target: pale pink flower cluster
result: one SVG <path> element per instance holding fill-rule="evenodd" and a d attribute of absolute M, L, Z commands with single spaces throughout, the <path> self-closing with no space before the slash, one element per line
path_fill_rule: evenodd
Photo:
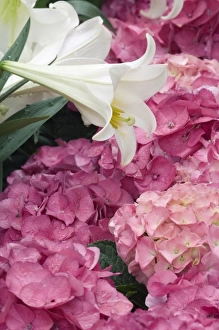
<path fill-rule="evenodd" d="M 210 251 L 218 254 L 219 238 L 219 193 L 218 189 L 204 184 L 192 185 L 190 182 L 185 184 L 177 184 L 163 192 L 153 192 L 149 191 L 142 194 L 137 200 L 136 205 L 125 205 L 119 209 L 109 223 L 110 229 L 115 238 L 118 252 L 122 259 L 127 263 L 129 271 L 137 278 L 137 280 L 146 284 L 148 279 L 156 272 L 164 270 L 169 270 L 173 273 L 178 274 L 191 268 L 191 267 L 199 264 L 202 257 Z"/>
<path fill-rule="evenodd" d="M 219 80 L 218 76 L 219 72 L 219 65 L 217 60 L 199 59 L 199 58 L 188 53 L 183 53 L 179 54 L 166 54 L 154 60 L 159 63 L 166 63 L 168 67 L 169 76 L 164 88 L 161 90 L 163 93 L 172 90 L 192 92 L 193 91 L 197 93 L 197 90 L 204 88 L 208 88 L 215 96 L 218 102 L 218 90 Z"/>

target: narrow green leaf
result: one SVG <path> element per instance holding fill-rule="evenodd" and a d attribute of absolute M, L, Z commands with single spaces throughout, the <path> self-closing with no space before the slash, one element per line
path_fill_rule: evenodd
<path fill-rule="evenodd" d="M 103 13 L 102 13 L 100 9 L 93 4 L 89 2 L 82 0 L 84 1 L 76 0 L 68 0 L 68 1 L 74 8 L 78 14 L 81 19 L 84 20 L 94 17 L 99 16 L 103 19 L 104 25 L 110 29 L 114 34 L 115 32 L 115 31 L 112 25 Z"/>
<path fill-rule="evenodd" d="M 8 60 L 14 61 L 18 61 L 19 58 L 21 54 L 27 39 L 29 32 L 30 25 L 30 21 L 29 19 L 18 37 L 14 43 L 9 49 L 4 56 L 1 61 Z M 1 73 L 0 80 L 0 92 L 4 86 L 10 75 L 11 74 L 5 71 L 4 71 Z"/>
<path fill-rule="evenodd" d="M 21 81 L 9 89 L 4 93 L 1 95 L 0 96 L 0 103 L 3 102 L 4 98 L 5 99 L 11 94 L 19 88 L 23 86 L 24 84 L 28 82 L 28 79 L 22 79 Z"/>
<path fill-rule="evenodd" d="M 67 100 L 62 97 L 57 97 L 55 98 L 35 103 L 29 106 L 10 117 L 10 120 L 20 119 L 26 117 L 26 118 L 46 116 L 46 119 L 40 121 L 29 125 L 18 130 L 10 134 L 0 137 L 0 162 L 2 162 L 6 159 L 27 140 L 36 130 L 40 128 L 40 126 L 56 113 L 66 104 Z"/>
<path fill-rule="evenodd" d="M 0 136 L 3 136 L 11 133 L 26 126 L 39 121 L 50 118 L 48 117 L 50 116 L 44 116 L 40 117 L 34 117 L 17 119 L 6 121 L 1 124 L 0 125 Z"/>

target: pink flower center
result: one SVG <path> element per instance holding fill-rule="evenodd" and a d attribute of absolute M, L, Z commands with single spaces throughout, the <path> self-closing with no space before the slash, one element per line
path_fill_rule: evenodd
<path fill-rule="evenodd" d="M 171 129 L 175 126 L 174 122 L 170 121 L 167 126 L 169 126 L 167 127 Z"/>

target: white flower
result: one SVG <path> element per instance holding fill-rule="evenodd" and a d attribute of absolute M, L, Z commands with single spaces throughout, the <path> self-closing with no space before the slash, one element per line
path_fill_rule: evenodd
<path fill-rule="evenodd" d="M 55 60 L 57 64 L 64 60 L 69 59 L 82 57 L 87 58 L 97 58 L 103 60 L 107 55 L 109 51 L 111 42 L 111 34 L 102 24 L 102 20 L 99 16 L 85 22 L 79 26 L 79 19 L 77 14 L 73 7 L 65 1 L 60 1 L 50 4 L 50 8 L 33 8 L 35 4 L 36 0 L 1 0 L 0 5 L 0 52 L 2 57 L 8 49 L 14 42 L 29 18 L 31 19 L 31 26 L 27 41 L 23 52 L 19 61 L 40 64 L 48 64 Z"/>
<path fill-rule="evenodd" d="M 40 66 L 8 61 L 4 61 L 0 64 L 0 68 L 28 79 L 38 84 L 31 90 L 45 91 L 49 89 L 65 97 L 73 102 L 77 107 L 81 113 L 86 124 L 92 124 L 104 128 L 93 137 L 97 140 L 106 140 L 114 134 L 118 142 L 121 152 L 121 163 L 124 165 L 130 162 L 134 156 L 136 148 L 136 142 L 133 125 L 140 127 L 150 133 L 155 129 L 156 121 L 151 111 L 146 105 L 144 101 L 156 93 L 164 85 L 167 75 L 167 70 L 165 65 L 161 64 L 148 65 L 151 61 L 155 52 L 155 43 L 152 37 L 147 34 L 147 51 L 141 58 L 133 62 L 129 62 L 120 64 L 108 64 L 60 65 Z"/>
<path fill-rule="evenodd" d="M 23 52 L 19 61 L 26 62 L 32 60 L 37 55 L 49 44 L 53 43 L 60 48 L 65 37 L 71 29 L 79 24 L 79 22 L 77 14 L 71 5 L 61 1 L 57 3 L 57 9 L 53 11 L 53 8 L 33 8 L 36 1 L 32 0 L 1 0 L 0 7 L 0 50 L 3 55 L 14 42 L 29 18 L 31 19 L 31 25 L 29 35 Z M 53 60 L 56 54 L 51 54 Z"/>
<path fill-rule="evenodd" d="M 35 2 L 31 0 L 27 1 L 17 0 L 1 0 L 0 5 L 0 56 L 1 58 L 8 49 L 14 42 L 17 36 L 18 36 L 29 17 L 29 15 L 27 7 L 30 6 L 30 7 L 34 6 Z"/>
<path fill-rule="evenodd" d="M 80 64 L 102 62 L 109 52 L 111 41 L 111 33 L 102 25 L 103 21 L 100 17 L 96 17 L 89 20 L 80 25 L 78 15 L 72 6 L 64 1 L 60 1 L 50 4 L 50 8 L 33 8 L 35 1 L 31 0 L 1 0 L 0 9 L 0 26 L 5 33 L 0 42 L 0 50 L 4 53 L 20 32 L 29 16 L 31 19 L 31 27 L 27 42 L 19 60 L 20 62 L 38 65 L 47 65 L 53 62 L 53 66 L 74 64 Z M 9 110 L 0 117 L 0 123 L 4 121 L 15 113 L 23 108 L 28 104 L 53 97 L 51 92 L 39 89 L 33 83 L 29 82 L 4 101 L 5 106 L 7 106 Z M 7 82 L 2 91 L 2 94 L 23 79 L 13 74 Z M 10 38 L 13 33 L 13 39 Z M 18 97 L 15 95 L 23 95 Z"/>
<path fill-rule="evenodd" d="M 165 82 L 167 77 L 167 70 L 165 65 L 160 65 L 156 64 L 152 65 L 148 65 L 151 61 L 155 52 L 155 44 L 153 38 L 149 35 L 147 35 L 147 51 L 141 59 L 130 63 L 131 67 L 120 80 L 115 92 L 114 98 L 111 104 L 112 112 L 112 116 L 106 123 L 103 129 L 96 134 L 92 139 L 100 141 L 105 140 L 115 135 L 118 144 L 121 151 L 121 164 L 124 165 L 128 164 L 134 157 L 136 150 L 136 141 L 134 129 L 134 126 L 140 127 L 150 134 L 156 129 L 156 119 L 151 111 L 144 101 L 148 99 L 161 89 Z"/>
<path fill-rule="evenodd" d="M 141 10 L 140 13 L 143 16 L 152 19 L 156 19 L 160 17 L 165 20 L 169 20 L 174 18 L 179 14 L 183 7 L 184 1 L 185 0 L 174 0 L 173 6 L 171 11 L 170 11 L 168 15 L 164 16 L 161 15 L 166 11 L 167 7 L 167 0 L 151 0 L 151 3 L 149 11 L 145 11 Z"/>
<path fill-rule="evenodd" d="M 77 105 L 87 122 L 93 123 L 94 125 L 101 126 L 105 125 L 105 117 L 110 118 L 109 112 L 111 111 L 110 103 L 111 105 L 114 95 L 114 89 L 123 75 L 130 68 L 124 64 L 119 65 L 116 69 L 106 64 L 62 65 L 55 65 L 47 66 L 9 61 L 4 61 L 0 63 L 0 68 L 28 79 L 36 83 L 32 85 L 30 90 L 17 90 L 14 95 L 19 95 L 25 93 L 47 92 L 49 90 L 63 96 Z"/>

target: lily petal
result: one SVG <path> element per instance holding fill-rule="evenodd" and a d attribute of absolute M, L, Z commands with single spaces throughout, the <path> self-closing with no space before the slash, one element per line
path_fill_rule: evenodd
<path fill-rule="evenodd" d="M 69 30 L 74 28 L 79 25 L 79 20 L 78 16 L 76 12 L 72 6 L 66 2 L 62 1 L 58 1 L 49 8 L 28 8 L 31 19 L 30 37 L 34 42 L 38 43 L 45 44 L 49 41 L 50 42 L 54 40 L 58 37 L 63 39 L 66 35 Z"/>
<path fill-rule="evenodd" d="M 36 0 L 21 0 L 22 3 L 29 7 L 32 7 L 32 9 L 35 5 L 36 4 Z"/>
<path fill-rule="evenodd" d="M 166 9 L 167 1 L 165 0 L 151 0 L 150 10 L 146 11 L 141 10 L 140 13 L 143 16 L 147 18 L 154 19 L 156 19 L 162 16 Z"/>
<path fill-rule="evenodd" d="M 124 126 L 123 130 L 116 130 L 115 133 L 116 140 L 118 144 L 119 148 L 121 152 L 121 165 L 124 166 L 131 162 L 132 159 L 134 158 L 136 150 L 136 139 L 135 135 L 134 128 L 130 126 L 124 125 Z"/>
<path fill-rule="evenodd" d="M 98 126 L 104 126 L 106 122 L 105 118 L 112 111 L 110 105 L 112 103 L 115 88 L 113 84 L 117 85 L 122 76 L 127 70 L 127 66 L 122 64 L 116 70 L 107 64 L 87 65 L 57 66 L 40 66 L 9 61 L 2 61 L 0 67 L 4 70 L 8 71 L 20 76 L 28 79 L 45 87 L 45 90 L 49 89 L 65 97 L 69 100 L 76 104 L 83 115 L 91 123 Z"/>
<path fill-rule="evenodd" d="M 141 10 L 140 13 L 143 16 L 150 19 L 156 19 L 161 17 L 161 19 L 168 20 L 175 18 L 180 12 L 182 10 L 184 2 L 184 0 L 174 0 L 173 6 L 171 11 L 170 11 L 168 15 L 164 16 L 161 15 L 166 11 L 167 7 L 167 1 L 165 0 L 151 0 L 150 10 L 146 11 Z"/>
<path fill-rule="evenodd" d="M 156 50 L 156 45 L 154 40 L 150 34 L 148 32 L 146 35 L 147 43 L 147 47 L 146 51 L 143 56 L 136 60 L 131 62 L 125 62 L 132 68 L 136 68 L 143 65 L 148 65 L 152 60 L 155 54 Z"/>
<path fill-rule="evenodd" d="M 161 89 L 165 82 L 168 74 L 166 65 L 160 64 L 156 64 L 147 66 L 137 68 L 133 70 L 129 70 L 122 78 L 118 87 L 115 94 L 116 103 L 119 108 L 124 108 L 126 104 L 131 104 L 138 101 L 139 99 L 143 100 L 147 100 Z"/>
<path fill-rule="evenodd" d="M 174 18 L 180 13 L 182 9 L 184 4 L 184 0 L 174 0 L 174 3 L 172 9 L 169 14 L 165 16 L 161 16 L 162 19 L 165 20 L 169 20 Z"/>
<path fill-rule="evenodd" d="M 102 129 L 94 135 L 92 139 L 98 141 L 104 141 L 110 138 L 115 134 L 115 137 L 119 147 L 121 154 L 121 165 L 124 166 L 128 164 L 133 158 L 135 154 L 136 150 L 136 139 L 134 131 L 134 128 L 129 126 L 125 125 L 121 128 L 118 130 L 114 130 L 110 124 L 108 124 Z"/>
<path fill-rule="evenodd" d="M 68 35 L 65 40 L 59 53 L 56 61 L 57 63 L 61 60 L 68 58 L 84 58 L 92 55 L 96 59 L 104 59 L 107 55 L 110 49 L 111 41 L 112 37 L 110 32 L 102 26 L 103 20 L 99 17 L 95 17 L 86 21 L 80 25 L 70 33 Z"/>
<path fill-rule="evenodd" d="M 8 0 L 1 0 L 0 3 L 0 38 L 1 42 L 0 49 L 3 54 L 7 51 L 9 47 L 13 44 L 15 40 L 18 36 L 29 17 L 28 8 L 23 4 L 23 0 L 19 2 L 15 9 L 16 13 L 12 11 L 11 10 L 10 6 L 8 4 Z M 9 11 L 11 12 L 6 12 Z"/>
<path fill-rule="evenodd" d="M 140 101 L 139 102 L 134 104 L 130 104 L 129 106 L 126 106 L 126 111 L 127 113 L 132 115 L 135 119 L 135 126 L 136 126 L 143 129 L 150 135 L 156 128 L 156 119 L 153 113 L 150 109 L 144 102 Z"/>
<path fill-rule="evenodd" d="M 28 50 L 31 56 L 28 60 L 27 56 L 25 59 L 21 57 L 21 61 L 24 62 L 34 63 L 42 65 L 51 63 L 56 57 L 63 45 L 63 42 L 68 34 L 78 26 L 79 22 L 78 16 L 76 12 L 72 6 L 66 2 L 58 1 L 58 2 L 50 6 L 50 8 L 28 8 L 31 19 L 31 27 L 27 42 L 27 47 L 29 46 Z M 34 42 L 34 49 L 32 46 Z"/>
<path fill-rule="evenodd" d="M 115 131 L 108 121 L 108 123 L 104 126 L 106 127 L 104 127 L 93 136 L 92 139 L 98 141 L 104 141 L 110 138 L 114 135 Z"/>

